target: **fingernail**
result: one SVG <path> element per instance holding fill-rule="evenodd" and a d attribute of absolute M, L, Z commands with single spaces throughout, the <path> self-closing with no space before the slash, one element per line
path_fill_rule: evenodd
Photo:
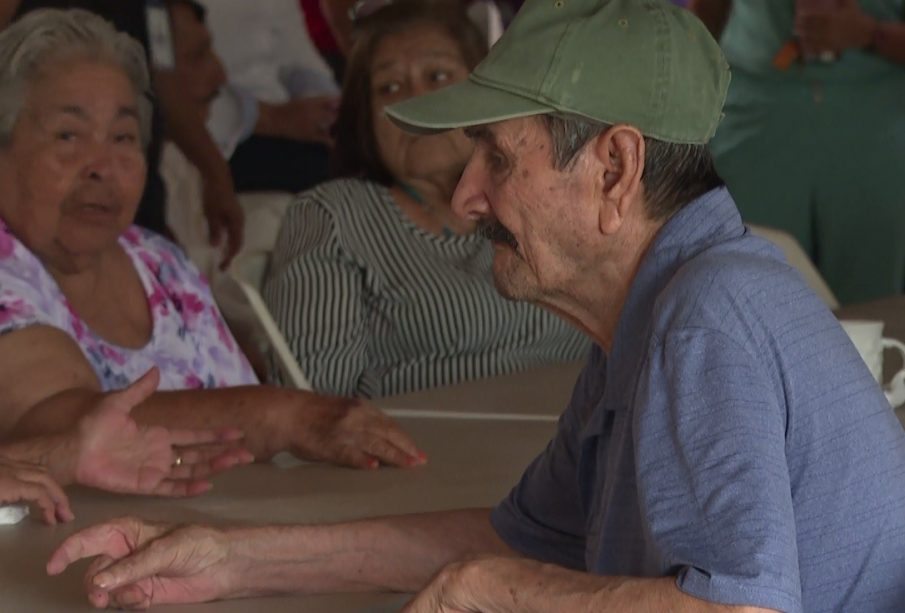
<path fill-rule="evenodd" d="M 379 461 L 373 458 L 368 460 L 367 465 L 368 469 L 377 469 L 379 466 Z"/>
<path fill-rule="evenodd" d="M 423 451 L 418 450 L 417 456 L 422 462 L 426 462 L 427 460 L 427 454 Z"/>
<path fill-rule="evenodd" d="M 93 584 L 100 588 L 105 589 L 111 584 L 113 580 L 112 576 L 108 573 L 100 573 L 94 577 Z"/>

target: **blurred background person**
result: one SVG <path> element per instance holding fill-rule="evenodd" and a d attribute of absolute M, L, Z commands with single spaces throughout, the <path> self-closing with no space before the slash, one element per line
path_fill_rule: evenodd
<path fill-rule="evenodd" d="M 385 6 L 357 23 L 356 43 L 349 58 L 335 134 L 334 171 L 339 178 L 303 194 L 287 213 L 273 256 L 270 278 L 264 287 L 264 298 L 314 389 L 326 393 L 371 397 L 400 393 L 580 358 L 589 346 L 579 332 L 550 313 L 531 305 L 506 301 L 497 294 L 491 279 L 492 248 L 471 223 L 458 218 L 450 208 L 452 194 L 473 147 L 460 130 L 433 136 L 416 136 L 399 129 L 383 114 L 384 106 L 463 80 L 486 52 L 484 40 L 457 2 L 399 1 Z"/>
<path fill-rule="evenodd" d="M 246 433 L 245 444 L 256 458 L 266 459 L 278 451 L 290 450 L 303 458 L 374 468 L 379 462 L 411 466 L 423 460 L 411 439 L 380 411 L 362 402 L 258 385 L 256 378 L 223 321 L 203 278 L 173 243 L 131 224 L 145 181 L 144 153 L 150 134 L 149 78 L 141 45 L 100 18 L 86 11 L 33 11 L 0 33 L 0 180 L 6 189 L 0 197 L 0 390 L 3 396 L 0 432 L 21 436 L 59 433 L 72 427 L 89 407 L 97 405 L 107 393 L 124 388 L 152 367 L 160 369 L 160 388 L 133 411 L 138 422 L 177 428 L 234 426 Z"/>
<path fill-rule="evenodd" d="M 691 0 L 690 6 L 720 40 L 733 72 L 724 119 L 711 146 L 718 167 L 746 221 L 790 232 L 806 249 L 841 303 L 849 303 L 902 293 L 905 285 L 905 114 L 905 0 Z"/>
<path fill-rule="evenodd" d="M 206 23 L 213 38 L 214 50 L 224 64 L 229 84 L 214 101 L 208 125 L 229 161 L 236 186 L 239 192 L 275 190 L 295 192 L 311 187 L 327 178 L 331 126 L 335 120 L 339 89 L 330 68 L 312 44 L 298 0 L 201 0 L 207 10 Z"/>
<path fill-rule="evenodd" d="M 38 436 L 0 444 L 0 505 L 28 502 L 39 506 L 46 524 L 72 520 L 73 516 L 68 499 L 61 486 L 75 484 L 121 493 L 181 496 L 200 494 L 212 487 L 208 477 L 221 470 L 253 461 L 251 454 L 233 443 L 243 435 L 239 430 L 170 430 L 157 426 L 139 426 L 130 416 L 130 411 L 154 392 L 160 376 L 153 368 L 133 384 L 102 399 L 98 405 L 79 419 L 73 428 L 55 435 Z"/>

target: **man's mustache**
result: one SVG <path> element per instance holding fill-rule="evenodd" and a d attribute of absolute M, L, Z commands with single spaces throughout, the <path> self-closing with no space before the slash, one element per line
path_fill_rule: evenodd
<path fill-rule="evenodd" d="M 483 220 L 479 223 L 478 232 L 481 236 L 495 243 L 503 243 L 517 251 L 519 245 L 517 240 L 513 234 L 498 221 Z"/>

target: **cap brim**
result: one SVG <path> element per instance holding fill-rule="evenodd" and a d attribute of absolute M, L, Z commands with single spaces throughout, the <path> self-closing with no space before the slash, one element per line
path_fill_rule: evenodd
<path fill-rule="evenodd" d="M 448 130 L 496 122 L 515 118 L 554 112 L 554 108 L 515 94 L 478 83 L 469 79 L 448 87 L 389 106 L 385 110 L 388 116 L 402 128 L 412 132 L 423 133 L 434 133 Z"/>

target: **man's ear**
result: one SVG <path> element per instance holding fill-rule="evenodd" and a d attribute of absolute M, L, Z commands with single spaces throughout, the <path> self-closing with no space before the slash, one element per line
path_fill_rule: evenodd
<path fill-rule="evenodd" d="M 645 144 L 644 138 L 638 130 L 631 125 L 617 124 L 598 136 L 593 144 L 593 152 L 599 167 L 603 170 L 603 179 L 600 186 L 600 230 L 606 234 L 614 234 L 621 226 L 626 216 L 639 199 L 642 189 L 641 179 L 644 166 Z"/>

